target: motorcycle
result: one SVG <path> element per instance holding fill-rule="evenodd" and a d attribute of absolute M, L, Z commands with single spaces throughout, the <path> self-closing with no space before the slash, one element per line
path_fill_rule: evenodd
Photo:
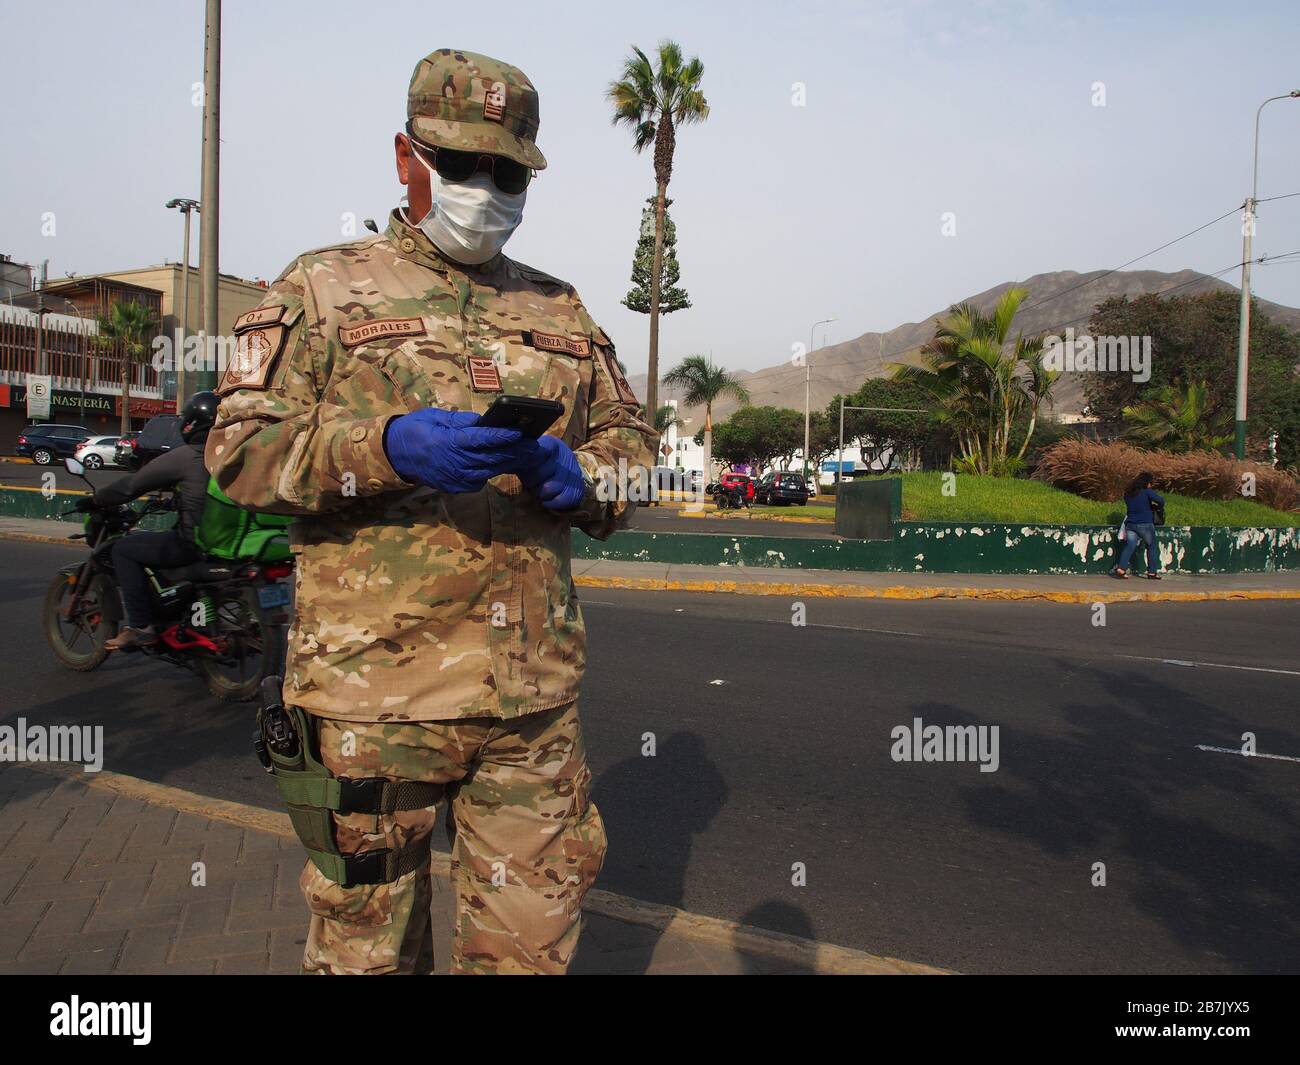
<path fill-rule="evenodd" d="M 715 485 L 712 494 L 715 505 L 718 510 L 749 508 L 750 504 L 745 485 L 741 482 L 728 486 L 720 484 Z"/>
<path fill-rule="evenodd" d="M 292 573 L 293 562 L 229 561 L 205 558 L 183 567 L 148 569 L 154 616 L 163 620 L 157 643 L 137 650 L 196 672 L 214 697 L 236 703 L 256 698 L 262 679 L 280 672 L 284 656 L 284 632 L 288 622 L 289 589 L 283 580 Z M 84 540 L 92 548 L 88 559 L 62 567 L 51 582 L 44 600 L 44 627 L 47 640 L 62 665 L 82 673 L 99 668 L 111 652 L 104 647 L 125 619 L 111 556 L 112 545 L 150 514 L 176 510 L 175 498 L 152 496 L 140 507 L 125 505 L 96 508 L 87 517 L 84 532 L 69 536 L 69 540 Z M 66 469 L 84 479 L 84 466 L 68 458 Z"/>

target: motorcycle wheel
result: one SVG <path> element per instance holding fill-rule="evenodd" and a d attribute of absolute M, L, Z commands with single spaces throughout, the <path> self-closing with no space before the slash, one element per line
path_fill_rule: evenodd
<path fill-rule="evenodd" d="M 113 623 L 104 616 L 104 605 L 116 592 L 110 580 L 103 573 L 92 576 L 88 590 L 81 599 L 76 617 L 67 620 L 61 613 L 74 589 L 66 573 L 57 573 L 51 583 L 45 597 L 43 609 L 44 629 L 47 641 L 62 664 L 73 671 L 88 672 L 98 668 L 110 654 L 104 645 L 110 636 Z"/>
<path fill-rule="evenodd" d="M 270 624 L 259 609 L 252 605 L 250 597 L 239 593 L 213 595 L 215 617 L 205 629 L 208 636 L 226 642 L 226 653 L 220 657 L 206 652 L 196 652 L 195 664 L 210 693 L 224 702 L 244 702 L 257 698 L 262 679 L 281 670 L 283 637 L 279 627 Z"/>

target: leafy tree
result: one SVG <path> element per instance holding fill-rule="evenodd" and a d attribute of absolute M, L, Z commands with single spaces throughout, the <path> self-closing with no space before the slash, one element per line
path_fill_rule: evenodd
<path fill-rule="evenodd" d="M 938 404 L 941 419 L 956 433 L 960 451 L 956 466 L 964 472 L 1009 477 L 1020 465 L 1032 438 L 1042 404 L 1051 402 L 1053 386 L 1059 374 L 1043 367 L 1043 337 L 1010 336 L 1012 323 L 1029 290 L 1014 287 L 1000 298 L 989 316 L 967 303 L 952 307 L 948 316 L 937 324 L 935 336 L 921 351 L 922 365 L 895 364 L 894 377 L 921 386 Z M 1021 414 L 1029 414 L 1023 431 L 1019 430 Z"/>
<path fill-rule="evenodd" d="M 134 301 L 120 300 L 111 304 L 107 314 L 98 316 L 98 334 L 92 342 L 102 351 L 111 354 L 120 353 L 122 361 L 121 380 L 122 403 L 121 408 L 120 431 L 124 436 L 130 429 L 130 379 L 133 366 L 143 361 L 149 349 L 149 342 L 158 327 L 158 321 L 147 307 Z"/>
<path fill-rule="evenodd" d="M 906 465 L 915 465 L 927 441 L 936 430 L 936 416 L 933 397 L 916 382 L 887 378 L 868 378 L 856 392 L 844 398 L 847 407 L 889 408 L 873 410 L 844 410 L 844 445 L 859 447 L 865 463 L 871 468 L 887 454 Z M 840 397 L 836 396 L 824 411 L 831 421 L 838 438 Z M 921 413 L 907 412 L 908 407 Z"/>
<path fill-rule="evenodd" d="M 1134 382 L 1128 373 L 1087 374 L 1084 387 L 1090 410 L 1111 435 L 1121 429 L 1125 408 L 1135 406 L 1170 386 L 1185 390 L 1191 382 L 1205 382 L 1208 409 L 1234 411 L 1235 404 L 1240 295 L 1229 290 L 1198 295 L 1162 297 L 1151 292 L 1134 298 L 1114 297 L 1096 305 L 1088 328 L 1093 335 L 1151 337 L 1151 376 L 1148 382 Z M 1297 380 L 1295 368 L 1300 362 L 1300 334 L 1271 320 L 1258 306 L 1252 306 L 1248 390 L 1248 454 L 1267 462 L 1269 437 L 1285 424 L 1289 398 Z"/>
<path fill-rule="evenodd" d="M 743 406 L 713 430 L 712 452 L 718 460 L 730 465 L 749 464 L 760 470 L 781 462 L 788 463 L 803 442 L 803 418 L 799 412 L 786 408 Z M 703 429 L 696 436 L 697 442 L 703 443 Z"/>
<path fill-rule="evenodd" d="M 712 406 L 722 396 L 731 395 L 745 405 L 749 403 L 749 393 L 728 370 L 715 365 L 707 356 L 696 354 L 688 356 L 664 377 L 665 384 L 682 389 L 684 404 L 688 406 L 704 406 L 706 413 L 702 442 L 704 449 L 704 474 L 707 479 L 711 475 L 712 447 Z"/>
<path fill-rule="evenodd" d="M 1124 408 L 1123 414 L 1129 425 L 1128 438 L 1136 444 L 1173 452 L 1222 449 L 1235 438 L 1228 432 L 1230 417 L 1227 411 L 1214 409 L 1205 382 L 1192 382 L 1184 388 L 1165 386 L 1145 393 L 1145 397 L 1137 403 Z"/>
<path fill-rule="evenodd" d="M 1252 405 L 1260 422 L 1267 427 L 1264 442 L 1265 461 L 1274 461 L 1273 449 L 1276 449 L 1275 459 L 1278 466 L 1284 468 L 1300 468 L 1300 379 L 1293 379 L 1278 390 L 1266 405 Z"/>
<path fill-rule="evenodd" d="M 623 305 L 636 312 L 650 314 L 651 302 L 650 280 L 654 262 L 655 240 L 654 197 L 647 198 L 647 207 L 643 209 L 640 231 L 631 274 L 632 287 L 622 301 Z M 666 200 L 664 217 L 665 226 L 660 277 L 660 314 L 666 314 L 691 307 L 691 303 L 685 290 L 678 286 L 680 268 L 676 253 L 676 228 L 667 211 L 673 200 Z"/>
<path fill-rule="evenodd" d="M 666 228 L 666 190 L 671 179 L 678 127 L 707 119 L 710 109 L 700 87 L 704 69 L 698 57 L 685 61 L 679 44 L 667 40 L 660 43 L 654 64 L 637 46 L 624 61 L 622 77 L 609 85 L 605 95 L 613 107 L 613 122 L 631 127 L 634 150 L 639 153 L 652 146 L 656 184 L 654 249 L 650 271 L 650 326 L 646 410 L 658 409 L 658 342 L 664 243 Z"/>

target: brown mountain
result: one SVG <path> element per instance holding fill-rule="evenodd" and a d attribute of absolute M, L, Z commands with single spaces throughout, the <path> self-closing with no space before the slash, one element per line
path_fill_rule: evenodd
<path fill-rule="evenodd" d="M 1085 331 L 1093 308 L 1108 297 L 1126 295 L 1132 297 L 1149 292 L 1185 295 L 1223 290 L 1238 291 L 1236 286 L 1189 269 L 1175 273 L 1152 271 L 1086 272 L 1063 271 L 1036 275 L 1022 281 L 1004 283 L 965 299 L 981 311 L 990 311 L 999 297 L 1012 287 L 1023 286 L 1030 291 L 1014 326 L 1027 334 L 1060 332 L 1071 325 L 1079 332 Z M 933 336 L 935 319 L 948 312 L 945 306 L 923 321 L 903 324 L 885 333 L 865 333 L 857 338 L 818 349 L 810 356 L 812 409 L 823 409 L 836 394 L 854 391 L 865 378 L 885 376 L 891 362 L 906 361 Z M 756 371 L 737 371 L 755 404 L 804 409 L 804 370 L 785 363 Z M 1067 373 L 1058 386 L 1054 415 L 1077 414 L 1084 404 L 1081 377 Z M 1275 321 L 1300 331 L 1300 310 L 1259 299 L 1258 306 Z M 703 410 L 688 408 L 682 412 L 689 431 L 700 428 Z M 725 418 L 738 404 L 727 398 L 715 410 L 715 419 Z M 644 397 L 645 374 L 630 378 L 635 391 Z M 661 389 L 661 402 L 678 396 L 672 389 Z"/>

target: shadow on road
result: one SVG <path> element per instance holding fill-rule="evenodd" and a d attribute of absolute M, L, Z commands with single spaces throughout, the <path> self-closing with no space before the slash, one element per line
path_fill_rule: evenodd
<path fill-rule="evenodd" d="M 1240 747 L 1242 708 L 1228 713 L 1199 699 L 1194 692 L 1132 672 L 1101 671 L 1060 660 L 1062 675 L 1086 673 L 1110 698 L 1101 705 L 1063 704 L 1066 737 L 1002 729 L 1001 766 L 992 784 L 964 789 L 968 818 L 975 826 L 1026 840 L 1049 855 L 1079 861 L 1079 891 L 1061 900 L 1061 922 L 1103 920 L 1107 892 L 1114 892 L 1165 930 L 1191 952 L 1253 974 L 1300 969 L 1300 930 L 1294 889 L 1300 878 L 1300 800 L 1276 798 L 1276 780 L 1265 781 L 1266 774 L 1295 772 L 1292 764 L 1195 751 L 1195 744 Z M 955 707 L 930 703 L 913 708 L 925 720 L 959 722 L 970 717 Z M 1260 750 L 1300 751 L 1300 737 L 1273 732 L 1260 739 Z M 1093 862 L 1104 862 L 1108 887 L 1090 887 Z"/>

